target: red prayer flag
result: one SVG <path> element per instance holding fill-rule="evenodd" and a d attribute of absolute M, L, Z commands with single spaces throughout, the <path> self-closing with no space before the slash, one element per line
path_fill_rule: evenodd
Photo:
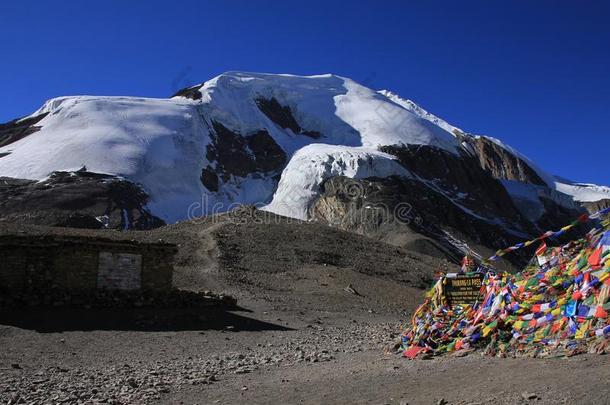
<path fill-rule="evenodd" d="M 416 346 L 412 346 L 404 351 L 403 353 L 404 357 L 406 357 L 410 359 L 413 359 L 422 351 L 426 349 L 424 347 Z"/>
<path fill-rule="evenodd" d="M 546 252 L 547 246 L 545 242 L 543 241 L 542 243 L 536 251 L 536 255 L 538 256 L 542 256 Z"/>
<path fill-rule="evenodd" d="M 588 262 L 591 267 L 596 270 L 600 268 L 602 252 L 603 249 L 601 247 L 597 249 L 589 256 Z"/>
<path fill-rule="evenodd" d="M 597 318 L 607 318 L 608 316 L 608 314 L 606 310 L 605 311 L 602 305 L 598 305 L 596 308 L 596 310 L 594 316 Z"/>
<path fill-rule="evenodd" d="M 557 322 L 554 322 L 551 329 L 551 333 L 556 333 L 561 327 L 561 322 L 559 321 L 555 321 Z"/>

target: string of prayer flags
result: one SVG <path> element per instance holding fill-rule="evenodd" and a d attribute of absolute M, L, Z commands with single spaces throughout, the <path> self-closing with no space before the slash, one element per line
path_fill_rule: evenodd
<path fill-rule="evenodd" d="M 496 261 L 508 253 L 512 252 L 521 248 L 530 246 L 535 243 L 541 241 L 543 242 L 547 239 L 551 239 L 556 238 L 564 234 L 576 226 L 587 221 L 600 219 L 609 213 L 610 213 L 610 207 L 590 215 L 584 214 L 580 216 L 570 224 L 563 227 L 557 231 L 547 231 L 540 236 L 532 240 L 522 242 L 504 249 L 497 250 L 494 255 L 483 261 L 483 264 L 488 264 L 489 262 Z M 606 218 L 602 222 L 602 226 L 607 227 L 610 225 L 610 220 Z M 610 235 L 607 241 L 608 246 L 610 244 Z"/>

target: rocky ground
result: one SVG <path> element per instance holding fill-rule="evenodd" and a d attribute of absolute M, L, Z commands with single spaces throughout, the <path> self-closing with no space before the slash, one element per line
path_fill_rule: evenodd
<path fill-rule="evenodd" d="M 505 359 L 484 357 L 477 353 L 462 357 L 410 361 L 401 357 L 395 347 L 403 323 L 421 301 L 423 290 L 435 272 L 452 266 L 439 260 L 317 225 L 300 225 L 208 220 L 200 223 L 187 223 L 155 231 L 146 237 L 179 243 L 175 282 L 180 288 L 209 289 L 236 297 L 239 307 L 234 310 L 214 308 L 111 310 L 11 310 L 0 314 L 0 403 L 141 403 L 230 404 L 245 403 L 502 404 L 609 403 L 605 383 L 610 377 L 610 360 L 605 356 L 589 355 L 548 359 Z M 112 236 L 131 237 L 129 232 Z"/>
<path fill-rule="evenodd" d="M 284 303 L 251 302 L 247 305 L 253 312 L 241 311 L 221 327 L 207 330 L 203 324 L 198 330 L 164 330 L 129 328 L 104 330 L 40 332 L 3 325 L 0 330 L 0 397 L 3 403 L 174 403 L 196 404 L 281 403 L 470 404 L 510 404 L 607 403 L 608 391 L 603 384 L 610 376 L 610 360 L 605 356 L 588 355 L 551 359 L 504 359 L 484 357 L 475 353 L 465 357 L 410 361 L 401 357 L 393 348 L 400 326 L 397 321 L 400 315 L 357 309 L 341 313 L 301 311 Z M 255 328 L 248 328 L 245 319 L 259 319 Z"/>

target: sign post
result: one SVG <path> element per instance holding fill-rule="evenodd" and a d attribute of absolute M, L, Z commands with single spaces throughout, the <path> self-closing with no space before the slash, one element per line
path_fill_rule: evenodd
<path fill-rule="evenodd" d="M 448 274 L 443 281 L 443 292 L 449 306 L 460 305 L 471 305 L 480 300 L 480 292 L 484 275 L 479 273 L 473 274 Z"/>

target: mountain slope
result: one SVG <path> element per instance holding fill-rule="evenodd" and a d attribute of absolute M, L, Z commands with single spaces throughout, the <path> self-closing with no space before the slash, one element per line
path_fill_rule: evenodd
<path fill-rule="evenodd" d="M 128 219 L 100 225 L 109 227 L 134 226 L 134 218 L 149 215 L 148 224 L 169 223 L 231 210 L 238 204 L 253 204 L 273 212 L 300 219 L 326 221 L 343 217 L 338 226 L 376 235 L 382 227 L 385 233 L 420 233 L 437 240 L 447 233 L 458 234 L 494 248 L 560 223 L 581 210 L 572 198 L 558 191 L 554 179 L 522 155 L 492 137 L 470 135 L 409 101 L 387 91 L 378 92 L 336 75 L 302 76 L 228 72 L 202 84 L 181 90 L 171 99 L 83 96 L 54 98 L 30 116 L 0 125 L 0 177 L 43 182 L 61 172 L 97 173 L 131 186 L 139 204 L 125 208 Z M 410 215 L 424 220 L 426 227 L 412 223 L 391 229 L 367 219 L 348 219 L 344 216 L 362 211 L 367 196 L 362 192 L 372 183 L 383 197 L 374 201 L 388 209 L 408 202 L 413 209 Z M 65 216 L 80 210 L 93 219 L 111 213 L 97 204 L 85 208 L 76 197 L 62 207 Z M 346 193 L 328 192 L 328 182 L 341 177 L 348 178 Z M 90 190 L 96 201 L 108 191 Z M 24 221 L 27 214 L 4 211 L 4 216 L 16 215 Z M 354 222 L 369 223 L 359 228 Z M 433 206 L 420 201 L 436 201 Z M 345 196 L 350 204 L 342 204 Z"/>

